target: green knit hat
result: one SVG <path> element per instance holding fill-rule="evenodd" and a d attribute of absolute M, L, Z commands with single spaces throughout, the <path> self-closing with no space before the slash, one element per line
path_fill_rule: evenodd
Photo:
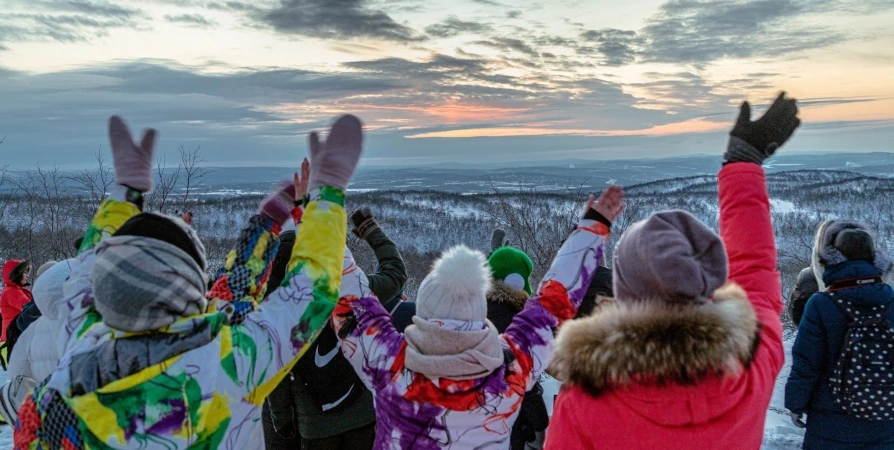
<path fill-rule="evenodd" d="M 532 291 L 530 286 L 529 279 L 533 270 L 533 264 L 528 255 L 521 251 L 512 247 L 500 247 L 492 253 L 488 261 L 488 264 L 495 280 L 503 282 L 511 287 L 524 291 L 531 295 Z"/>

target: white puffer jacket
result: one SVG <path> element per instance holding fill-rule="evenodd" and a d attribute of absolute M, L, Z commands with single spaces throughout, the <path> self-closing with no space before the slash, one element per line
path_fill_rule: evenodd
<path fill-rule="evenodd" d="M 43 316 L 26 328 L 17 342 L 9 362 L 9 379 L 14 380 L 16 376 L 22 375 L 40 382 L 49 376 L 55 369 L 61 356 L 60 351 L 59 336 L 67 317 L 59 317 L 65 308 L 59 308 L 64 301 L 63 286 L 71 272 L 75 259 L 69 259 L 56 264 L 39 277 L 32 290 L 35 303 Z"/>

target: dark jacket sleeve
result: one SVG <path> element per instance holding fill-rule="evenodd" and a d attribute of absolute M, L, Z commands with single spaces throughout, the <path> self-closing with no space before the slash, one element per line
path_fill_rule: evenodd
<path fill-rule="evenodd" d="M 16 327 L 18 328 L 20 333 L 24 331 L 29 325 L 41 317 L 42 313 L 37 307 L 33 300 L 24 306 L 21 313 L 16 317 L 15 322 Z"/>
<path fill-rule="evenodd" d="M 384 304 L 398 296 L 407 280 L 407 273 L 405 264 L 396 245 L 379 227 L 375 227 L 368 235 L 367 242 L 375 253 L 378 264 L 378 268 L 376 272 L 368 276 L 370 291 Z"/>
<path fill-rule="evenodd" d="M 280 246 L 274 260 L 268 282 L 265 296 L 272 294 L 282 283 L 286 276 L 287 268 L 291 255 L 292 250 L 295 243 L 296 235 L 295 231 L 288 231 L 280 234 Z"/>
<path fill-rule="evenodd" d="M 792 351 L 792 367 L 785 391 L 785 407 L 791 411 L 799 414 L 807 411 L 812 398 L 819 386 L 820 381 L 824 377 L 827 351 L 826 346 L 825 330 L 820 313 L 819 303 L 826 300 L 822 294 L 815 294 L 807 303 Z"/>

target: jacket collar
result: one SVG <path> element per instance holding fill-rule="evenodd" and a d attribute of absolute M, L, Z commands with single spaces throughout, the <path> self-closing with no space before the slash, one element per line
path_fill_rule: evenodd
<path fill-rule="evenodd" d="M 550 373 L 562 381 L 580 385 L 594 395 L 608 388 L 636 383 L 668 383 L 693 384 L 709 374 L 733 375 L 741 371 L 752 360 L 757 343 L 760 324 L 744 290 L 734 284 L 729 284 L 715 292 L 713 302 L 685 305 L 670 305 L 659 299 L 648 301 L 615 301 L 609 303 L 589 317 L 568 322 L 561 328 L 557 341 L 557 349 L 551 363 Z"/>
<path fill-rule="evenodd" d="M 488 302 L 504 304 L 520 312 L 524 309 L 525 304 L 529 298 L 529 295 L 524 291 L 512 288 L 500 281 L 495 281 L 487 297 Z"/>

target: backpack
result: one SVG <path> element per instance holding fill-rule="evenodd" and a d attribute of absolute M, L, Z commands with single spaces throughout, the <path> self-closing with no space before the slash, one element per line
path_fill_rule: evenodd
<path fill-rule="evenodd" d="M 341 352 L 341 343 L 331 325 L 328 321 L 326 325 L 322 330 L 318 338 L 296 365 L 300 377 L 316 406 L 323 412 L 333 412 L 341 410 L 353 404 L 364 392 L 366 388 L 354 369 Z"/>
<path fill-rule="evenodd" d="M 834 366 L 829 380 L 832 396 L 837 406 L 846 413 L 861 419 L 873 421 L 886 421 L 894 419 L 894 329 L 887 319 L 889 305 L 867 306 L 858 306 L 832 292 L 825 292 L 835 305 L 839 307 L 848 319 L 845 335 L 837 361 Z"/>

